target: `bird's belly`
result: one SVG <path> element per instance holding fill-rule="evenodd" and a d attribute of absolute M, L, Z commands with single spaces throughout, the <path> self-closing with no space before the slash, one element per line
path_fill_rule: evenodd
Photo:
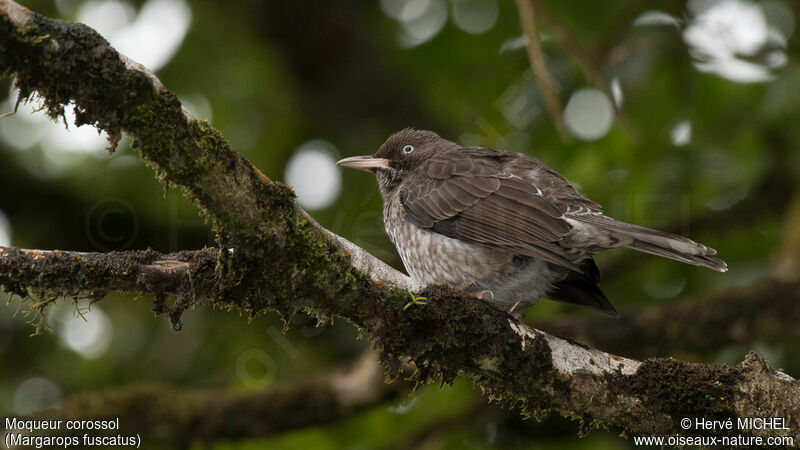
<path fill-rule="evenodd" d="M 463 288 L 473 284 L 485 284 L 513 260 L 513 254 L 505 250 L 491 248 L 454 239 L 416 226 L 403 220 L 398 226 L 387 226 L 387 232 L 395 245 L 407 271 L 412 278 L 426 284 L 445 284 L 452 287 Z"/>

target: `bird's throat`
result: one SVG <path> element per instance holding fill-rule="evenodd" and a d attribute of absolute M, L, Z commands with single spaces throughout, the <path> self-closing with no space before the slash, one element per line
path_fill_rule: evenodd
<path fill-rule="evenodd" d="M 390 168 L 379 169 L 375 171 L 376 176 L 378 183 L 379 190 L 383 198 L 386 199 L 391 197 L 396 194 L 400 186 L 402 179 L 402 175 L 400 171 L 394 168 L 388 167 Z"/>

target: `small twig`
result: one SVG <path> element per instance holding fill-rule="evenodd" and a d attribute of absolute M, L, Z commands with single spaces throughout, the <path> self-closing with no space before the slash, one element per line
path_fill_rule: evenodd
<path fill-rule="evenodd" d="M 620 41 L 625 33 L 630 30 L 631 24 L 644 10 L 654 8 L 654 2 L 650 0 L 629 2 L 620 8 L 619 12 L 612 18 L 604 28 L 596 42 L 594 49 L 594 55 L 605 55 L 609 53 L 614 46 Z M 680 8 L 684 7 L 681 4 Z"/>
<path fill-rule="evenodd" d="M 610 49 L 603 56 L 603 60 L 602 65 L 610 67 L 619 64 L 628 59 L 637 55 L 644 54 L 665 44 L 665 39 L 659 35 L 643 35 L 631 38 Z"/>
<path fill-rule="evenodd" d="M 609 84 L 602 76 L 602 66 L 596 54 L 585 48 L 567 27 L 559 21 L 540 4 L 535 4 L 535 11 L 541 21 L 554 35 L 557 40 L 562 43 L 568 53 L 574 60 L 588 82 L 601 91 L 611 100 L 617 118 L 630 136 L 636 137 L 635 130 L 619 104 L 615 100 Z"/>
<path fill-rule="evenodd" d="M 527 51 L 536 80 L 548 111 L 553 120 L 555 126 L 564 141 L 569 141 L 570 135 L 563 120 L 562 108 L 556 92 L 553 80 L 547 68 L 544 55 L 539 41 L 535 21 L 535 15 L 532 0 L 515 0 L 519 11 L 521 26 L 523 31 L 527 38 Z"/>
<path fill-rule="evenodd" d="M 544 25 L 565 48 L 569 54 L 575 61 L 577 65 L 588 81 L 604 90 L 608 94 L 610 94 L 601 77 L 595 55 L 588 50 L 576 39 L 568 28 L 556 19 L 540 4 L 535 4 L 535 11 L 540 20 Z"/>
<path fill-rule="evenodd" d="M 800 275 L 800 189 L 798 189 L 786 210 L 781 230 L 780 239 L 773 261 L 771 274 L 773 278 L 783 281 L 796 281 Z"/>

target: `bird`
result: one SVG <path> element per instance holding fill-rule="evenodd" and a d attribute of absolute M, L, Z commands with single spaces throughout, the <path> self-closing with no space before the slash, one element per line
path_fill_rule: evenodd
<path fill-rule="evenodd" d="M 391 135 L 373 155 L 348 157 L 337 162 L 337 166 L 362 170 L 375 175 L 383 202 L 383 220 L 388 236 L 395 246 L 410 277 L 424 285 L 445 285 L 465 292 L 507 312 L 519 314 L 543 298 L 574 305 L 584 306 L 612 316 L 619 315 L 599 286 L 600 273 L 592 256 L 599 251 L 622 247 L 723 272 L 727 271 L 727 263 L 715 257 L 715 250 L 685 237 L 616 220 L 605 214 L 599 204 L 583 196 L 561 175 L 537 159 L 526 154 L 484 147 L 464 147 L 431 131 L 407 128 Z"/>

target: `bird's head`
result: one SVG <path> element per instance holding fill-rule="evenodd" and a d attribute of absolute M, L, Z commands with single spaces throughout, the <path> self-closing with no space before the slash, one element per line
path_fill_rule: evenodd
<path fill-rule="evenodd" d="M 406 128 L 390 136 L 373 155 L 349 157 L 336 162 L 338 166 L 352 168 L 370 172 L 376 175 L 382 195 L 386 195 L 396 189 L 400 182 L 404 179 L 406 174 L 414 170 L 435 154 L 459 149 L 458 145 L 441 137 L 435 133 L 430 131 Z"/>

